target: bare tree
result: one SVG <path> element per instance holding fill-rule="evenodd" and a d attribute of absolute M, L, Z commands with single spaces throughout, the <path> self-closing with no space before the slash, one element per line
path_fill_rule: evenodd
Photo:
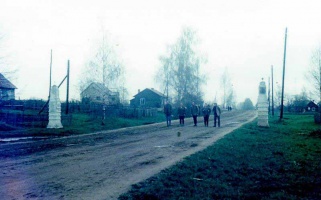
<path fill-rule="evenodd" d="M 308 74 L 308 78 L 311 78 L 313 86 L 313 92 L 318 98 L 319 96 L 319 100 L 321 103 L 321 46 L 317 47 L 312 54 L 311 59 L 311 63 L 310 70 Z"/>
<path fill-rule="evenodd" d="M 181 35 L 178 39 L 176 43 L 168 47 L 168 55 L 160 57 L 161 66 L 157 75 L 157 79 L 163 87 L 166 95 L 170 93 L 174 95 L 174 99 L 177 103 L 181 101 L 185 103 L 192 101 L 195 101 L 201 104 L 203 95 L 200 87 L 206 80 L 205 76 L 200 73 L 200 68 L 203 63 L 205 63 L 205 59 L 195 51 L 199 42 L 195 31 L 190 28 L 184 28 Z"/>
<path fill-rule="evenodd" d="M 234 96 L 235 92 L 233 90 L 232 84 L 229 72 L 227 67 L 225 67 L 223 74 L 222 74 L 220 82 L 221 82 L 221 88 L 223 89 L 222 93 L 223 91 L 222 97 L 223 101 L 223 105 L 224 109 L 227 105 L 232 105 L 232 103 L 234 100 Z"/>
<path fill-rule="evenodd" d="M 13 66 L 8 64 L 8 56 L 5 52 L 5 42 L 6 38 L 4 34 L 0 32 L 0 73 L 4 75 L 7 79 L 11 80 L 16 78 L 16 74 L 18 71 L 18 69 L 17 68 Z"/>
<path fill-rule="evenodd" d="M 232 86 L 230 90 L 228 93 L 226 100 L 226 104 L 229 106 L 236 107 L 236 94 Z"/>
<path fill-rule="evenodd" d="M 118 57 L 115 51 L 115 46 L 109 41 L 106 33 L 104 33 L 102 39 L 99 43 L 95 51 L 95 53 L 86 65 L 81 78 L 79 85 L 80 90 L 83 91 L 87 86 L 93 82 L 101 83 L 109 89 L 113 89 L 118 91 L 123 101 L 128 93 L 127 90 L 124 85 L 125 85 L 125 80 L 124 75 L 125 71 L 122 63 Z"/>

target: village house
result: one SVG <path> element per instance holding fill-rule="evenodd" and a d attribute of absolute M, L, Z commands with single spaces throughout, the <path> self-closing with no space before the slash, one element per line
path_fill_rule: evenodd
<path fill-rule="evenodd" d="M 305 109 L 306 111 L 310 111 L 314 112 L 318 111 L 318 106 L 315 102 L 314 104 L 314 101 L 310 101 L 307 105 Z"/>
<path fill-rule="evenodd" d="M 153 88 L 147 88 L 142 91 L 138 90 L 138 92 L 130 102 L 130 105 L 134 107 L 138 107 L 155 108 L 161 108 L 164 104 L 165 95 L 161 93 Z"/>
<path fill-rule="evenodd" d="M 118 105 L 120 102 L 119 93 L 114 91 L 112 91 L 102 84 L 101 83 L 93 82 L 87 88 L 82 91 L 80 95 L 82 101 L 87 101 L 97 103 L 102 103 L 108 105 Z"/>
<path fill-rule="evenodd" d="M 0 73 L 0 100 L 6 101 L 7 100 L 15 100 L 15 89 L 17 89 L 17 87 L 15 86 L 7 79 Z"/>

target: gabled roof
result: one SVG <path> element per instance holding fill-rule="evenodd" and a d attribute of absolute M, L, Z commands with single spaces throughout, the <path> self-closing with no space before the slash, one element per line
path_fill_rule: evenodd
<path fill-rule="evenodd" d="M 312 101 L 311 101 L 306 105 L 309 107 L 318 107 L 318 105 Z"/>
<path fill-rule="evenodd" d="M 144 89 L 144 90 L 140 92 L 133 96 L 135 97 L 139 94 L 147 90 L 148 90 L 156 94 L 161 97 L 165 97 L 165 95 L 158 91 L 153 88 L 148 88 Z"/>
<path fill-rule="evenodd" d="M 0 73 L 0 88 L 13 89 L 17 89 L 17 87 L 15 86 L 8 80 Z"/>
<path fill-rule="evenodd" d="M 94 88 L 102 92 L 105 92 L 110 93 L 111 91 L 105 86 L 101 83 L 94 82 L 92 83 L 85 89 L 80 93 L 82 93 L 89 89 L 90 88 Z"/>

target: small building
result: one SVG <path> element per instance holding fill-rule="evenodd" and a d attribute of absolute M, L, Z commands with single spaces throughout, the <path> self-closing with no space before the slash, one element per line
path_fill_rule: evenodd
<path fill-rule="evenodd" d="M 310 101 L 307 105 L 305 109 L 305 110 L 309 112 L 309 111 L 312 112 L 317 112 L 318 110 L 318 106 L 315 102 L 314 104 L 314 101 Z"/>
<path fill-rule="evenodd" d="M 10 100 L 15 100 L 15 89 L 17 89 L 18 88 L 14 85 L 0 73 L 0 100 L 5 100 L 3 101 Z"/>
<path fill-rule="evenodd" d="M 82 91 L 80 95 L 82 101 L 87 101 L 97 103 L 103 103 L 107 105 L 118 105 L 120 102 L 119 93 L 115 91 L 112 91 L 105 86 L 101 83 L 93 82 L 87 88 Z"/>
<path fill-rule="evenodd" d="M 147 88 L 142 91 L 138 90 L 138 92 L 130 102 L 130 105 L 134 107 L 144 107 L 157 108 L 161 108 L 164 104 L 165 95 L 158 91 L 153 88 Z"/>

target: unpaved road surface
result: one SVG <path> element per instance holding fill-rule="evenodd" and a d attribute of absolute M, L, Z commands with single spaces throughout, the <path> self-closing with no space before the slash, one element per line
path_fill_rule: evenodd
<path fill-rule="evenodd" d="M 197 127 L 193 127 L 191 119 L 187 119 L 184 127 L 180 127 L 177 121 L 173 121 L 173 125 L 168 127 L 163 123 L 120 129 L 112 131 L 105 131 L 86 135 L 30 141 L 0 144 L 0 199 L 116 199 L 121 194 L 127 191 L 131 185 L 144 180 L 181 160 L 187 156 L 205 148 L 235 129 L 247 122 L 254 120 L 257 115 L 255 111 L 239 112 L 234 111 L 223 113 L 221 119 L 221 128 L 213 127 L 213 116 L 211 116 L 210 127 L 204 127 L 201 116 Z"/>

